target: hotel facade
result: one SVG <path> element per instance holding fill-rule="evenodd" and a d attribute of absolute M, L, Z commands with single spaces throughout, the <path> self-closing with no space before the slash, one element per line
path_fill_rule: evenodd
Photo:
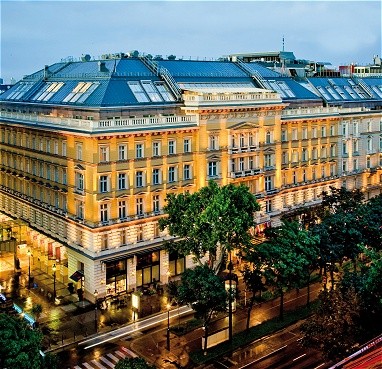
<path fill-rule="evenodd" d="M 164 251 L 163 244 L 170 236 L 158 229 L 158 221 L 163 214 L 166 195 L 197 191 L 213 179 L 221 186 L 230 183 L 245 184 L 257 198 L 262 210 L 255 215 L 257 225 L 253 233 L 261 233 L 266 226 L 280 224 L 281 217 L 320 203 L 320 194 L 331 186 L 362 189 L 367 199 L 382 192 L 382 83 L 380 77 L 359 77 L 352 75 L 333 78 L 301 77 L 296 78 L 270 70 L 259 62 L 227 61 L 158 60 L 117 55 L 100 60 L 67 61 L 54 64 L 24 78 L 0 96 L 0 212 L 15 220 L 15 229 L 24 226 L 15 242 L 20 254 L 32 249 L 34 266 L 47 272 L 56 264 L 58 278 L 65 283 L 72 282 L 84 290 L 85 298 L 94 300 L 94 290 L 101 297 L 138 288 L 158 280 L 165 284 L 193 265 L 191 258 Z M 1 229 L 1 245 L 14 230 L 9 220 Z"/>

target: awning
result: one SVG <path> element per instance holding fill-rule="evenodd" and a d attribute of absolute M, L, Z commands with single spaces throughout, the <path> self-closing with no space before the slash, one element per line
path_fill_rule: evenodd
<path fill-rule="evenodd" d="M 163 249 L 163 244 L 159 244 L 161 245 L 156 245 L 149 247 L 146 246 L 141 248 L 137 248 L 116 256 L 102 260 L 100 261 L 103 263 L 108 263 L 126 259 L 131 258 L 135 256 L 138 256 L 146 254 L 151 252 L 156 251 Z"/>
<path fill-rule="evenodd" d="M 77 282 L 83 278 L 84 276 L 84 272 L 82 270 L 78 270 L 70 276 L 70 279 L 75 280 L 73 281 Z"/>

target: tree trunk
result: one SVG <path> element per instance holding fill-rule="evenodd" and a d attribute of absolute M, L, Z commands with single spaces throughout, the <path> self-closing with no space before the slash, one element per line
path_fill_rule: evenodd
<path fill-rule="evenodd" d="M 255 299 L 255 296 L 253 295 L 250 301 L 249 308 L 248 306 L 247 313 L 247 317 L 246 330 L 249 330 L 250 321 L 251 313 L 254 303 Z"/>
<path fill-rule="evenodd" d="M 310 303 L 310 278 L 311 280 L 310 275 L 311 275 L 309 272 L 308 276 L 307 287 L 307 307 L 309 307 Z"/>
<path fill-rule="evenodd" d="M 204 355 L 207 355 L 207 347 L 208 331 L 208 326 L 206 323 L 204 327 L 205 331 L 205 336 L 204 347 L 203 352 L 204 350 Z"/>
<path fill-rule="evenodd" d="M 280 320 L 283 320 L 283 309 L 284 297 L 283 288 L 280 288 L 280 314 L 279 316 Z"/>

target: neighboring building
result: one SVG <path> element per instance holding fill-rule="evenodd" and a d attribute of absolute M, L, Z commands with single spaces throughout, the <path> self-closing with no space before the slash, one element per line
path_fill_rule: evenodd
<path fill-rule="evenodd" d="M 254 232 L 261 232 L 268 224 L 279 225 L 281 216 L 301 208 L 319 203 L 321 192 L 331 186 L 363 189 L 367 198 L 381 193 L 382 137 L 382 87 L 379 80 L 371 78 L 307 78 L 296 80 L 282 75 L 254 62 L 160 60 L 122 56 L 121 58 L 93 61 L 86 57 L 80 62 L 60 62 L 26 77 L 0 96 L 0 211 L 28 223 L 26 237 L 40 268 L 48 272 L 54 262 L 58 265 L 57 277 L 66 282 L 72 280 L 84 288 L 86 298 L 94 300 L 93 291 L 98 290 L 98 297 L 138 287 L 156 280 L 166 283 L 192 265 L 191 259 L 163 251 L 163 242 L 169 237 L 157 227 L 167 193 L 196 192 L 212 179 L 223 185 L 230 183 L 246 184 L 257 197 L 262 209 L 255 217 L 258 224 Z"/>

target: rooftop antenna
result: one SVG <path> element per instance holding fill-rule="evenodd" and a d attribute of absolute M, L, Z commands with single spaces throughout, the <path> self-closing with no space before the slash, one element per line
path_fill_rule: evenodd
<path fill-rule="evenodd" d="M 284 40 L 284 36 L 283 34 L 282 43 L 282 51 L 284 51 L 284 44 L 285 38 Z"/>

